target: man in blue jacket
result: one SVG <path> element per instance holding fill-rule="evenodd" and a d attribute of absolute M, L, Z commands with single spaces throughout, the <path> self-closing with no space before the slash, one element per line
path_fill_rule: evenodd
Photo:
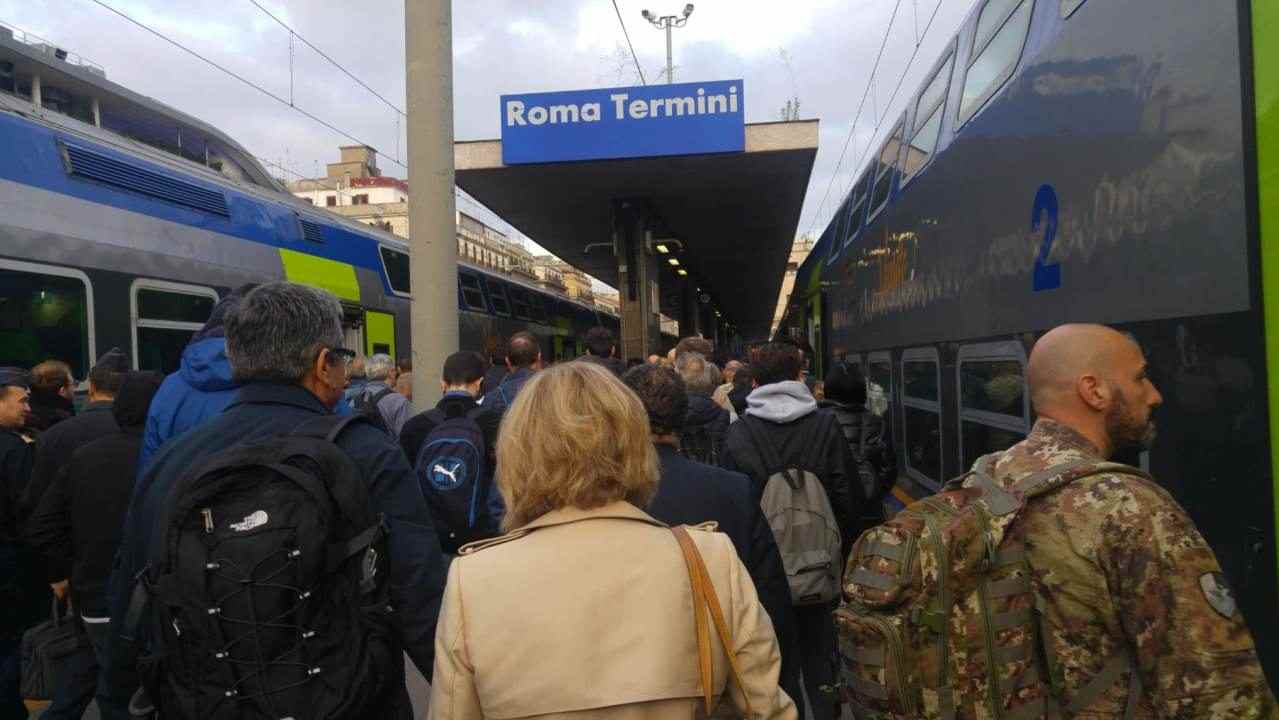
<path fill-rule="evenodd" d="M 151 459 L 165 442 L 195 427 L 223 410 L 235 396 L 239 386 L 233 379 L 226 353 L 225 330 L 224 325 L 226 316 L 255 285 L 250 284 L 237 289 L 217 303 L 204 327 L 195 334 L 183 353 L 179 370 L 167 377 L 154 399 L 147 419 L 139 462 L 140 473 L 146 470 Z"/>
<path fill-rule="evenodd" d="M 520 331 L 511 336 L 508 344 L 507 365 L 509 372 L 497 387 L 487 393 L 481 401 L 485 409 L 503 415 L 506 410 L 513 402 L 523 386 L 542 365 L 542 353 L 536 337 L 526 331 Z"/>
<path fill-rule="evenodd" d="M 332 412 L 342 398 L 354 353 L 342 347 L 342 309 L 336 298 L 324 291 L 289 283 L 274 283 L 253 289 L 225 318 L 225 353 L 240 389 L 223 413 L 168 443 L 154 458 L 139 479 L 124 530 L 118 568 L 112 580 L 112 623 L 123 628 L 131 580 L 149 560 L 168 494 L 187 470 L 213 455 L 244 442 L 288 433 L 306 421 Z M 445 568 L 438 538 L 416 478 L 399 445 L 373 424 L 356 423 L 335 440 L 353 462 L 367 486 L 372 510 L 383 515 L 389 527 L 391 601 L 399 644 L 428 679 L 433 665 L 435 628 L 445 581 Z M 389 669 L 398 687 L 383 718 L 411 716 L 402 665 Z"/>

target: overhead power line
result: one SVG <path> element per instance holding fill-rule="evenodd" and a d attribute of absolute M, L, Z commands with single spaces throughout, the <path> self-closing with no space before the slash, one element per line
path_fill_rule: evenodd
<path fill-rule="evenodd" d="M 373 147 L 372 144 L 358 138 L 346 131 L 292 103 L 288 100 L 220 64 L 138 20 L 113 7 L 102 0 L 90 0 L 94 3 L 205 63 L 264 95 L 290 108 L 317 123 L 359 145 Z M 407 165 L 395 159 L 383 154 L 383 158 L 407 170 Z"/>
<path fill-rule="evenodd" d="M 326 53 L 271 12 L 256 0 L 249 0 L 252 4 L 308 47 L 346 75 L 352 80 L 402 116 L 406 116 L 405 112 L 375 90 Z"/>
<path fill-rule="evenodd" d="M 617 0 L 612 0 L 613 6 L 637 70 L 641 80 L 642 85 L 647 85 L 646 80 L 640 63 L 634 49 L 625 23 L 619 7 Z"/>

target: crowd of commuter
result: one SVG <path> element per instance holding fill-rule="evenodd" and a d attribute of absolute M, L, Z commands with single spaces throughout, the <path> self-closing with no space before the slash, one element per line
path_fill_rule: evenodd
<path fill-rule="evenodd" d="M 809 376 L 804 350 L 784 340 L 732 358 L 701 337 L 683 338 L 667 354 L 623 361 L 611 331 L 594 327 L 581 340 L 587 352 L 577 361 L 546 363 L 538 339 L 526 331 L 448 356 L 437 372 L 441 397 L 433 408 L 415 412 L 409 363 L 344 348 L 341 304 L 327 291 L 286 283 L 242 287 L 220 300 L 170 376 L 135 371 L 126 353 L 113 348 L 95 361 L 78 411 L 71 367 L 57 359 L 0 372 L 0 720 L 23 718 L 24 633 L 69 608 L 79 640 L 58 651 L 45 718 L 79 718 L 94 699 L 103 718 L 408 718 L 413 712 L 405 681 L 405 656 L 431 683 L 430 714 L 439 720 L 493 717 L 691 718 L 984 717 L 1279 718 L 1250 636 L 1211 551 L 1177 503 L 1140 471 L 1104 461 L 1126 448 L 1153 442 L 1152 410 L 1161 402 L 1134 341 L 1104 326 L 1065 325 L 1042 336 L 1032 350 L 1026 380 L 1039 420 L 1027 440 L 987 459 L 937 497 L 996 538 L 980 568 L 952 559 L 908 562 L 909 543 L 938 542 L 935 530 L 883 512 L 898 473 L 891 429 L 867 403 L 867 381 L 858 368 L 838 361 L 822 379 Z M 884 593 L 928 594 L 939 572 L 958 581 L 1010 563 L 999 543 L 1006 533 L 1036 577 L 1006 577 L 990 587 L 1033 594 L 1039 650 L 998 648 L 984 661 L 1022 663 L 995 685 L 952 683 L 939 690 L 900 648 L 869 640 L 893 606 Z M 902 638 L 927 625 L 947 647 L 941 605 L 923 605 L 895 621 Z M 977 631 L 956 621 L 953 643 Z M 969 665 L 986 656 L 968 644 Z"/>

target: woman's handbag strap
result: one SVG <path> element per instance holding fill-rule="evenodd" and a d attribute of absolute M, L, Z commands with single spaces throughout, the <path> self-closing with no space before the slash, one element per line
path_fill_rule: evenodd
<path fill-rule="evenodd" d="M 680 545 L 688 571 L 693 595 L 693 602 L 698 644 L 699 666 L 707 717 L 711 715 L 714 705 L 713 688 L 713 669 L 708 626 L 703 608 L 708 609 L 724 649 L 734 679 L 742 693 L 747 717 L 753 715 L 746 687 L 743 682 L 731 636 L 718 597 L 703 560 L 693 540 L 684 526 L 670 528 Z"/>

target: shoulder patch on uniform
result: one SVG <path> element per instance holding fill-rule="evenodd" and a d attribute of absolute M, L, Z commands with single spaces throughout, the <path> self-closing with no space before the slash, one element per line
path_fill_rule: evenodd
<path fill-rule="evenodd" d="M 1233 594 L 1223 575 L 1219 572 L 1208 572 L 1200 576 L 1199 584 L 1209 605 L 1222 616 L 1231 620 L 1238 612 L 1238 606 Z"/>
<path fill-rule="evenodd" d="M 528 534 L 528 530 L 520 529 L 495 538 L 476 541 L 463 545 L 458 552 L 459 556 L 463 556 L 473 554 L 482 550 L 508 542 L 522 537 Z"/>

